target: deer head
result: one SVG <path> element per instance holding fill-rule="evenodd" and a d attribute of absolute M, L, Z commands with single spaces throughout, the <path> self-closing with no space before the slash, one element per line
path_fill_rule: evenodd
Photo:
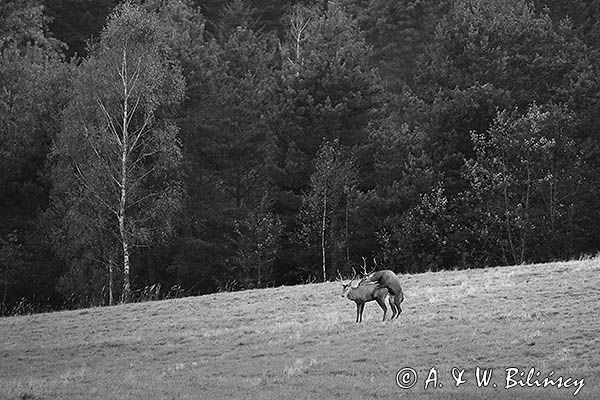
<path fill-rule="evenodd" d="M 341 296 L 345 298 L 352 287 L 352 283 L 356 278 L 357 274 L 354 268 L 352 268 L 353 274 L 353 276 L 351 280 L 347 282 L 344 282 L 342 277 L 338 270 L 338 276 L 337 280 L 341 283 L 342 287 L 342 292 Z"/>

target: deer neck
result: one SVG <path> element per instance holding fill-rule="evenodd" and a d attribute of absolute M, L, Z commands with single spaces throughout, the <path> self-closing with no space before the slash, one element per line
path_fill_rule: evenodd
<path fill-rule="evenodd" d="M 359 295 L 356 288 L 351 288 L 348 292 L 347 297 L 349 298 L 347 299 L 353 300 L 353 301 L 358 299 Z"/>

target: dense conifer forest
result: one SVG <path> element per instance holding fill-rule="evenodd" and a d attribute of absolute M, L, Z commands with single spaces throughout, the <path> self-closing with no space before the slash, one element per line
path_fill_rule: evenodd
<path fill-rule="evenodd" d="M 574 2 L 511 0 L 343 0 L 332 1 L 216 0 L 4 0 L 0 8 L 0 314 L 31 312 L 328 280 L 363 263 L 404 273 L 541 262 L 598 253 L 600 242 L 600 6 L 592 0 Z"/>

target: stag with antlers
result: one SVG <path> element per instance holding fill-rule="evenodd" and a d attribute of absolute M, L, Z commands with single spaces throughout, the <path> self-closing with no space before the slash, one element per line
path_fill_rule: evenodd
<path fill-rule="evenodd" d="M 375 300 L 377 302 L 384 312 L 383 317 L 383 321 L 386 321 L 387 311 L 387 307 L 385 303 L 385 300 L 387 296 L 392 312 L 392 316 L 390 320 L 397 316 L 399 313 L 394 302 L 390 296 L 388 296 L 388 288 L 380 287 L 374 283 L 359 284 L 359 285 L 355 287 L 351 286 L 357 275 L 353 268 L 354 275 L 352 279 L 345 284 L 338 270 L 338 279 L 341 284 L 343 289 L 342 293 L 342 297 L 346 297 L 356 303 L 357 310 L 356 323 L 361 323 L 364 310 L 365 303 Z"/>
<path fill-rule="evenodd" d="M 364 275 L 359 284 L 359 288 L 362 285 L 376 284 L 377 289 L 387 289 L 390 297 L 390 303 L 393 302 L 398 311 L 391 319 L 398 317 L 402 311 L 400 306 L 404 299 L 404 297 L 399 278 L 396 273 L 390 270 L 381 270 L 375 271 L 377 264 L 375 257 L 373 260 L 375 266 L 369 273 L 366 269 L 366 261 L 365 257 L 362 257 L 363 261 L 363 267 L 362 267 Z"/>

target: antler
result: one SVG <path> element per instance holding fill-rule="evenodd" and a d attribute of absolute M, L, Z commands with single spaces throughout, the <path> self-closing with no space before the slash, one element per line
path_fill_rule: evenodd
<path fill-rule="evenodd" d="M 369 275 L 374 272 L 375 269 L 370 270 L 372 271 L 367 271 L 366 266 L 366 258 L 364 257 L 362 257 L 363 261 L 362 271 L 365 277 Z"/>
<path fill-rule="evenodd" d="M 349 283 L 350 283 L 355 280 L 358 274 L 356 272 L 354 268 L 355 267 L 352 267 L 353 276 L 350 280 Z M 343 284 L 344 284 L 344 280 L 339 271 L 338 269 L 337 272 L 337 276 L 336 280 L 338 280 Z"/>

